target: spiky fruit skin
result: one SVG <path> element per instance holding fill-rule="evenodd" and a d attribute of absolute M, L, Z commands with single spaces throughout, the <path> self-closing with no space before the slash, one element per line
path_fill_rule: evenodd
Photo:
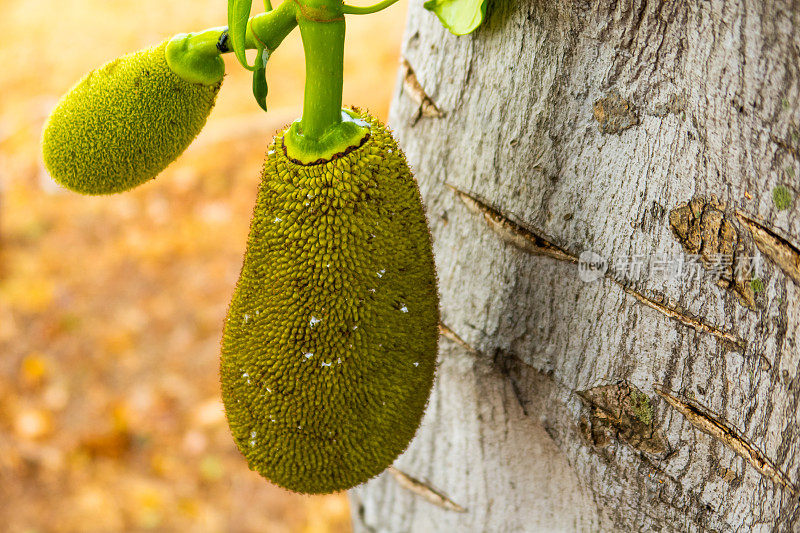
<path fill-rule="evenodd" d="M 83 194 L 108 194 L 128 190 L 153 178 L 182 153 L 203 127 L 216 99 L 220 84 L 208 85 L 188 83 L 169 69 L 164 53 L 166 42 L 157 46 L 120 57 L 89 73 L 62 97 L 46 123 L 43 134 L 43 152 L 44 162 L 52 178 L 66 188 Z"/>
<path fill-rule="evenodd" d="M 438 298 L 430 235 L 418 189 L 400 149 L 385 126 L 367 114 L 357 111 L 370 125 L 370 135 L 362 145 L 327 162 L 307 165 L 291 160 L 285 152 L 283 133 L 276 136 L 266 159 L 241 274 L 230 305 L 222 342 L 221 377 L 224 406 L 235 441 L 252 469 L 282 487 L 301 493 L 326 493 L 351 488 L 382 472 L 408 445 L 420 423 L 433 382 L 438 340 Z"/>

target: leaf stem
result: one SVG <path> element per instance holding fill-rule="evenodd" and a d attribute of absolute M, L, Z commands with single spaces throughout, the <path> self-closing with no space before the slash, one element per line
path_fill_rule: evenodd
<path fill-rule="evenodd" d="M 399 0 L 384 0 L 371 6 L 362 7 L 356 6 L 352 6 L 345 4 L 342 7 L 342 12 L 345 14 L 361 15 L 374 13 L 382 10 L 396 3 Z"/>

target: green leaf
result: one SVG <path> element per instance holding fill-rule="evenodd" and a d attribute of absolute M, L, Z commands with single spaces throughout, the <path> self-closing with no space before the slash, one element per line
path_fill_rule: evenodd
<path fill-rule="evenodd" d="M 249 70 L 254 70 L 255 67 L 248 65 L 245 53 L 246 45 L 246 34 L 247 26 L 251 9 L 252 0 L 228 0 L 228 33 L 232 48 L 238 60 L 242 66 Z"/>
<path fill-rule="evenodd" d="M 429 0 L 424 3 L 424 8 L 436 14 L 445 28 L 455 35 L 463 35 L 473 32 L 482 22 L 486 13 L 486 8 L 488 0 Z"/>
<path fill-rule="evenodd" d="M 255 69 L 253 72 L 253 81 L 252 88 L 255 99 L 261 108 L 267 112 L 266 99 L 268 92 L 268 88 L 265 75 L 267 62 L 269 58 L 270 52 L 263 47 L 259 46 L 255 63 Z"/>

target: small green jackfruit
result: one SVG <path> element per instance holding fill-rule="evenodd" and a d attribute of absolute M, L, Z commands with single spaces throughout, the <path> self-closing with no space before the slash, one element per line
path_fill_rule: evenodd
<path fill-rule="evenodd" d="M 421 421 L 434 378 L 438 338 L 438 296 L 430 236 L 418 187 L 395 140 L 383 124 L 365 113 L 356 111 L 371 130 L 362 143 L 326 161 L 305 165 L 287 156 L 283 133 L 276 135 L 266 158 L 241 273 L 228 312 L 222 342 L 221 369 L 222 396 L 232 433 L 250 468 L 284 488 L 303 493 L 326 493 L 350 488 L 380 474 L 408 446 Z"/>
<path fill-rule="evenodd" d="M 208 85 L 188 82 L 169 69 L 165 55 L 166 43 L 120 57 L 89 73 L 62 97 L 45 124 L 43 135 L 43 158 L 49 173 L 56 182 L 73 191 L 86 194 L 108 194 L 128 190 L 153 178 L 182 153 L 201 130 L 214 104 L 221 82 Z"/>

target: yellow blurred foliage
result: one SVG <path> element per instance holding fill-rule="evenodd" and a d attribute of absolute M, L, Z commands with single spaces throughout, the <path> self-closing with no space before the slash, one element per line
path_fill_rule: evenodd
<path fill-rule="evenodd" d="M 54 282 L 48 279 L 34 277 L 32 278 L 12 278 L 0 284 L 0 297 L 9 305 L 16 309 L 25 313 L 40 313 L 46 310 L 53 300 L 54 292 Z"/>
<path fill-rule="evenodd" d="M 32 440 L 41 439 L 51 433 L 53 429 L 53 424 L 52 417 L 49 412 L 43 409 L 28 407 L 23 407 L 16 413 L 15 422 L 15 426 L 16 434 L 22 439 Z"/>
<path fill-rule="evenodd" d="M 28 355 L 22 360 L 21 369 L 21 377 L 24 384 L 31 386 L 40 386 L 48 372 L 48 365 L 46 360 L 39 352 L 33 352 Z"/>

